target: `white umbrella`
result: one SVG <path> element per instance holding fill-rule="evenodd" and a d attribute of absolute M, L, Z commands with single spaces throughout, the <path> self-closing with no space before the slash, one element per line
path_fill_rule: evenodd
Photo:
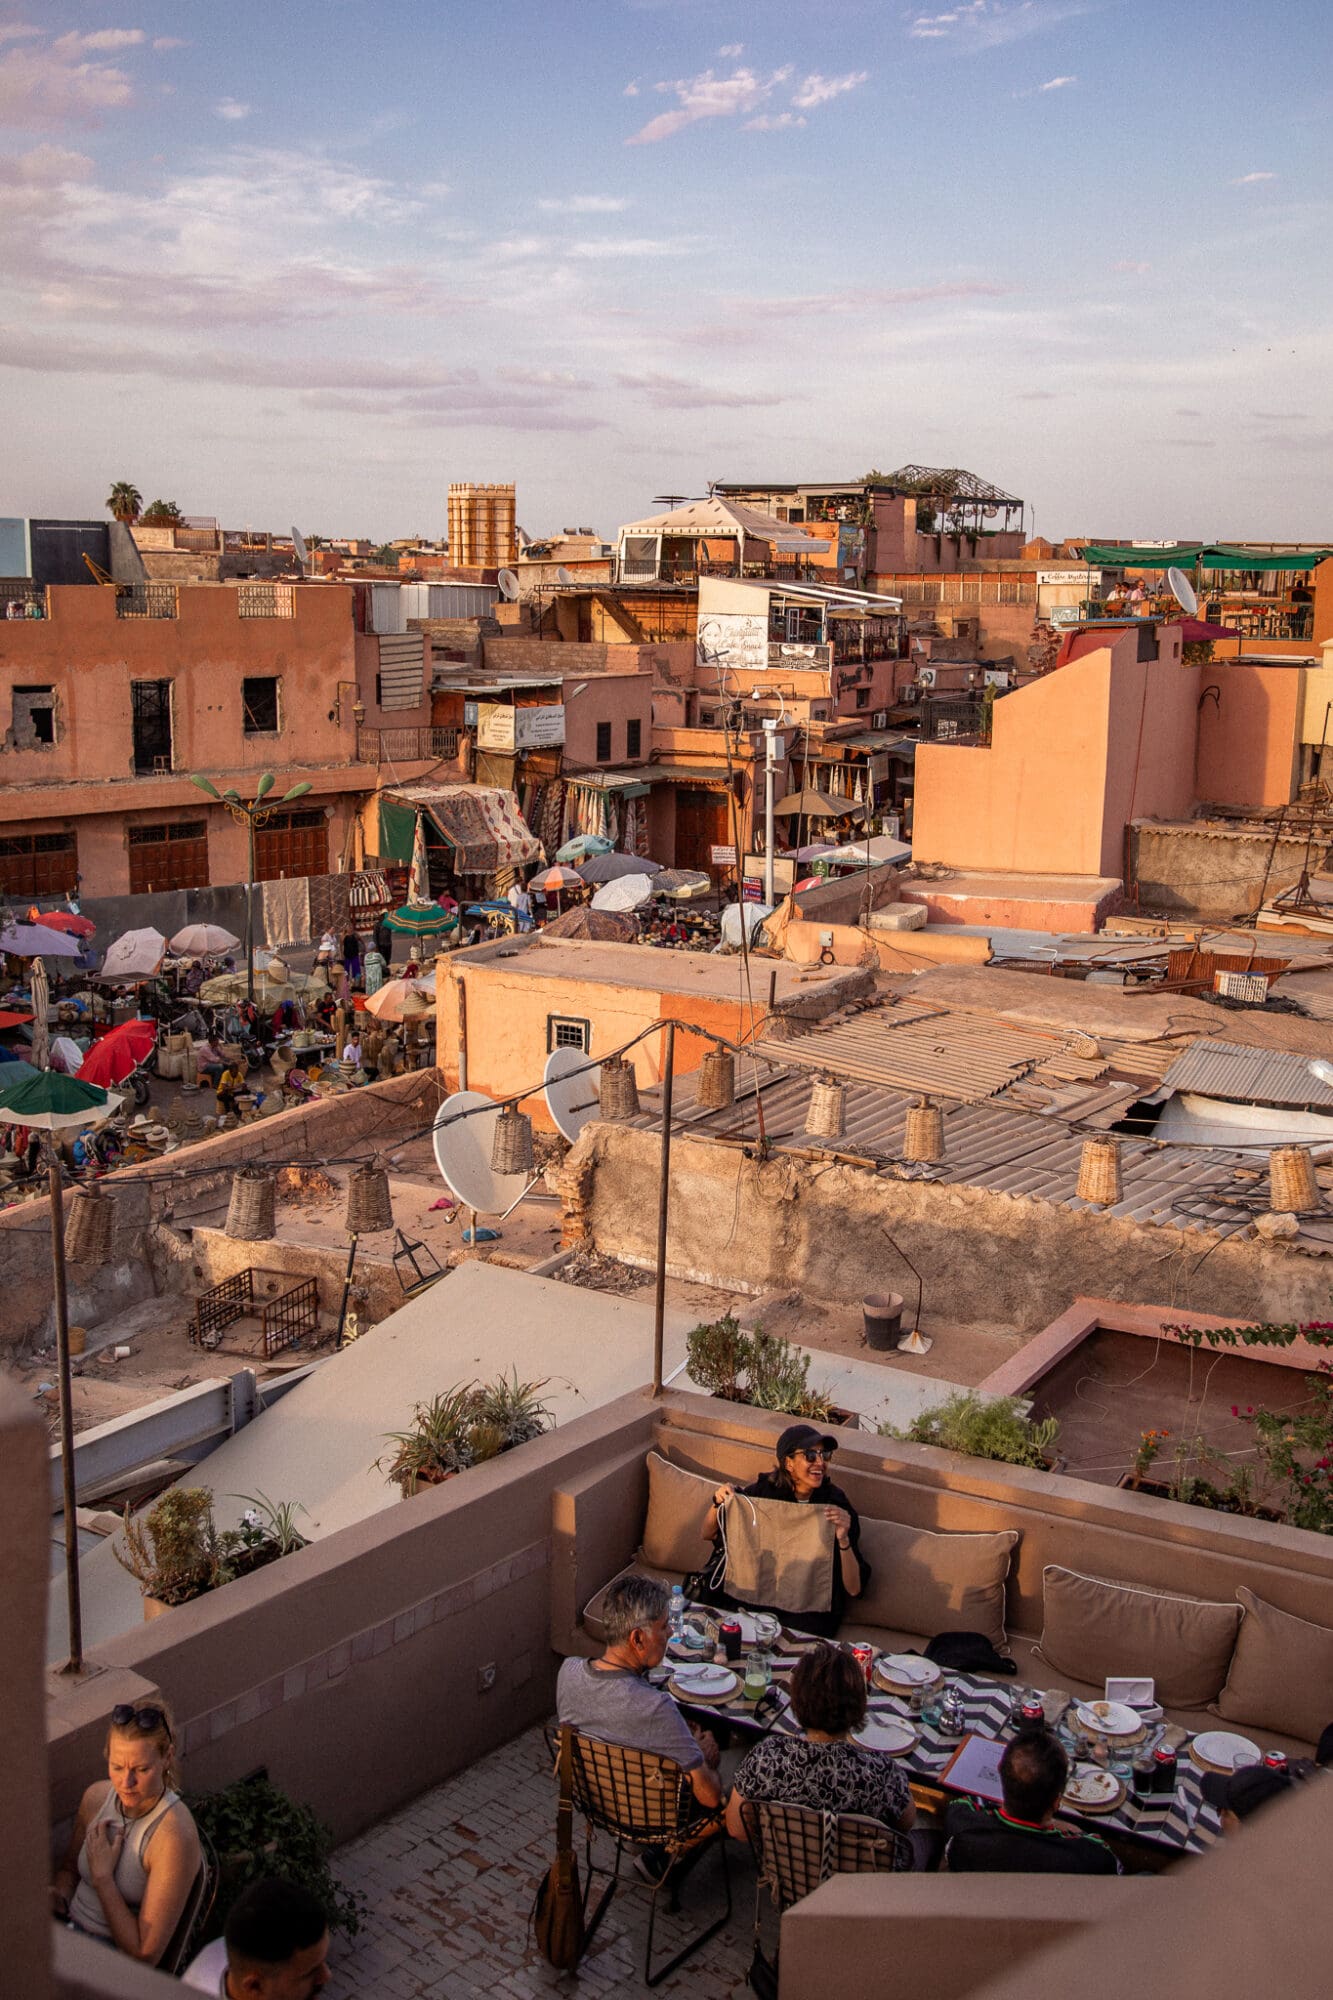
<path fill-rule="evenodd" d="M 599 887 L 592 899 L 592 909 L 606 911 L 627 911 L 637 908 L 651 898 L 653 891 L 651 877 L 642 873 L 623 875 Z"/>
<path fill-rule="evenodd" d="M 756 933 L 776 906 L 760 902 L 728 905 L 723 910 L 721 918 L 721 934 L 723 942 L 739 948 L 741 941 L 741 925 L 744 921 L 746 940 L 753 942 Z"/>
<path fill-rule="evenodd" d="M 49 1030 L 48 1026 L 49 982 L 42 959 L 38 957 L 33 959 L 30 970 L 31 996 L 33 1015 L 31 1053 L 32 1064 L 39 1069 L 47 1068 L 49 1058 Z"/>
<path fill-rule="evenodd" d="M 434 1008 L 434 976 L 421 979 L 395 979 L 388 981 L 366 1000 L 365 1011 L 380 1020 L 394 1022 L 429 1014 Z"/>
<path fill-rule="evenodd" d="M 186 925 L 171 938 L 170 947 L 173 953 L 184 956 L 197 957 L 224 953 L 238 948 L 240 940 L 221 926 L 204 923 Z"/>
<path fill-rule="evenodd" d="M 0 951 L 21 957 L 37 957 L 77 958 L 82 948 L 82 940 L 46 926 L 13 922 L 0 932 Z"/>
<path fill-rule="evenodd" d="M 53 1070 L 73 1077 L 84 1061 L 84 1052 L 71 1037 L 58 1035 L 52 1039 L 46 1066 Z"/>
<path fill-rule="evenodd" d="M 167 939 L 153 927 L 128 932 L 114 941 L 107 951 L 101 966 L 101 977 L 109 979 L 127 979 L 151 977 L 158 971 L 167 947 Z"/>

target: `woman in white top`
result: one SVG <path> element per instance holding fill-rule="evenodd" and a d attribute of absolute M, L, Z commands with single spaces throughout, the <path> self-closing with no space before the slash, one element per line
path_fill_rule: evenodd
<path fill-rule="evenodd" d="M 82 1799 L 66 1854 L 52 1887 L 53 1912 L 75 1928 L 151 1965 L 158 1964 L 176 1929 L 200 1865 L 201 1850 L 193 1819 L 178 1792 L 171 1721 L 162 1705 L 120 1706 L 113 1709 L 107 1743 L 108 1778 L 90 1785 Z"/>

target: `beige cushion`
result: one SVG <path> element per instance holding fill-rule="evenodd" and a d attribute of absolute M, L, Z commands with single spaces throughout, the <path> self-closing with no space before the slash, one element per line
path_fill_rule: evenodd
<path fill-rule="evenodd" d="M 652 1569 L 691 1572 L 705 1564 L 712 1544 L 703 1536 L 702 1525 L 719 1482 L 684 1470 L 653 1451 L 647 1457 L 649 1480 L 649 1502 L 642 1540 L 643 1559 Z"/>
<path fill-rule="evenodd" d="M 1167 1707 L 1199 1708 L 1216 1698 L 1226 1676 L 1240 1620 L 1240 1605 L 1205 1602 L 1144 1587 L 1091 1577 L 1052 1564 L 1043 1570 L 1044 1618 L 1040 1649 L 1043 1659 L 1058 1672 L 1095 1685 L 1110 1675 L 1153 1675 L 1158 1700 Z"/>
<path fill-rule="evenodd" d="M 1274 1730 L 1315 1741 L 1333 1717 L 1333 1631 L 1267 1604 L 1244 1586 L 1235 1593 L 1243 1608 L 1243 1620 L 1227 1678 L 1216 1704 L 1218 1714 L 1231 1721 Z"/>
<path fill-rule="evenodd" d="M 863 1516 L 860 1523 L 860 1549 L 873 1570 L 867 1589 L 849 1605 L 849 1616 L 859 1623 L 913 1632 L 927 1639 L 943 1632 L 972 1631 L 983 1633 L 997 1649 L 1005 1644 L 1005 1582 L 1013 1549 L 1020 1537 L 1016 1531 L 939 1533 Z"/>

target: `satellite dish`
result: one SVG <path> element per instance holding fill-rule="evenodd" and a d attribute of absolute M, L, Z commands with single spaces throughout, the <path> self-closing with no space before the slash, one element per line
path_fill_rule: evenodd
<path fill-rule="evenodd" d="M 294 551 L 303 571 L 306 567 L 309 557 L 307 545 L 303 537 L 297 528 L 293 525 L 291 532 Z"/>
<path fill-rule="evenodd" d="M 1170 591 L 1178 604 L 1188 617 L 1194 617 L 1198 609 L 1197 593 L 1183 572 L 1178 567 L 1170 567 L 1167 571 L 1166 580 Z"/>
<path fill-rule="evenodd" d="M 478 1213 L 503 1215 L 520 1200 L 530 1184 L 526 1174 L 497 1175 L 490 1166 L 495 1130 L 501 1107 L 482 1093 L 462 1090 L 446 1099 L 435 1116 L 432 1147 L 442 1178 L 460 1203 Z M 471 1111 L 475 1114 L 461 1119 L 459 1112 Z"/>
<path fill-rule="evenodd" d="M 515 601 L 519 595 L 519 580 L 515 572 L 508 568 L 501 568 L 497 574 L 497 582 L 502 595 L 506 600 Z"/>
<path fill-rule="evenodd" d="M 544 1074 L 546 1103 L 558 1130 L 572 1144 L 577 1140 L 585 1124 L 600 1116 L 600 1066 L 588 1068 L 586 1055 L 570 1047 L 556 1047 L 548 1056 Z"/>
<path fill-rule="evenodd" d="M 575 585 L 576 581 L 569 571 L 564 565 L 557 566 L 556 579 L 558 586 L 571 587 Z"/>

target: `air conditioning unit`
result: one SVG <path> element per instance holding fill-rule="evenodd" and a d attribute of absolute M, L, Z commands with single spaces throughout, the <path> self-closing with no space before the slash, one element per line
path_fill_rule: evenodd
<path fill-rule="evenodd" d="M 1234 971 L 1217 971 L 1214 975 L 1214 990 L 1219 994 L 1232 1000 L 1254 1005 L 1262 1005 L 1268 999 L 1268 979 L 1262 974 L 1253 974 Z"/>
<path fill-rule="evenodd" d="M 984 670 L 983 680 L 985 685 L 1000 689 L 1008 689 L 1010 682 L 1010 676 L 1006 670 Z"/>
<path fill-rule="evenodd" d="M 886 729 L 888 721 L 888 710 L 882 710 L 874 713 L 872 720 L 872 726 L 878 730 Z"/>
<path fill-rule="evenodd" d="M 937 670 L 933 667 L 920 667 L 917 673 L 917 683 L 920 688 L 932 689 L 936 686 Z"/>

